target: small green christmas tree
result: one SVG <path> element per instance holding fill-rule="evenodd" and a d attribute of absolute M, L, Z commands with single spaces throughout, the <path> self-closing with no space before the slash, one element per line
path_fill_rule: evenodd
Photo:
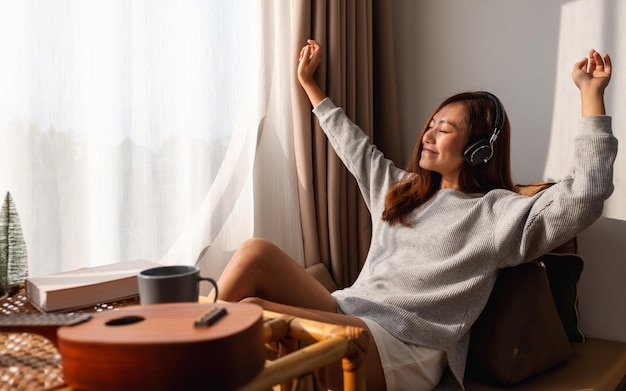
<path fill-rule="evenodd" d="M 26 246 L 23 237 L 19 216 L 10 193 L 8 191 L 0 210 L 0 296 L 10 293 L 14 289 L 18 287 L 28 276 L 28 262 Z"/>

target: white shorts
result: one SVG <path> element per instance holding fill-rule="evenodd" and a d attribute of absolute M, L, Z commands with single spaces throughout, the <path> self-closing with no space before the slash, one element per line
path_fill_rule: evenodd
<path fill-rule="evenodd" d="M 384 373 L 387 391 L 401 391 L 405 390 L 418 391 L 433 390 L 438 384 L 447 364 L 446 354 L 442 351 L 408 344 L 394 337 L 372 319 L 361 318 L 366 324 L 376 344 Z"/>

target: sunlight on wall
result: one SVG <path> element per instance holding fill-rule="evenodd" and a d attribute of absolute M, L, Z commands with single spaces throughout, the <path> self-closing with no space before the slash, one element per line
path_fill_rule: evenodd
<path fill-rule="evenodd" d="M 626 68 L 621 64 L 626 64 L 626 29 L 621 21 L 626 18 L 626 2 L 617 0 L 579 0 L 565 3 L 561 9 L 561 15 L 557 61 L 554 110 L 547 165 L 544 174 L 544 179 L 554 181 L 559 180 L 567 174 L 573 155 L 573 141 L 577 132 L 580 113 L 580 97 L 578 91 L 571 78 L 571 71 L 574 63 L 582 59 L 592 48 L 611 56 L 613 67 L 612 79 L 605 93 L 607 114 L 613 117 L 613 132 L 622 143 L 626 141 L 626 107 L 624 103 L 626 96 Z M 626 220 L 626 157 L 620 151 L 615 162 L 614 179 L 615 191 L 605 205 L 604 217 Z"/>

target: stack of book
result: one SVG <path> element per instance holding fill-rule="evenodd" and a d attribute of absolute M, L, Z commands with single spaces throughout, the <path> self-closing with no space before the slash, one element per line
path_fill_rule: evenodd
<path fill-rule="evenodd" d="M 44 312 L 64 311 L 89 307 L 94 305 L 137 297 L 139 293 L 138 288 L 137 276 L 140 271 L 163 265 L 147 260 L 132 260 L 102 266 L 83 268 L 71 271 L 36 277 L 30 277 L 26 279 L 26 293 L 28 298 L 33 304 Z"/>

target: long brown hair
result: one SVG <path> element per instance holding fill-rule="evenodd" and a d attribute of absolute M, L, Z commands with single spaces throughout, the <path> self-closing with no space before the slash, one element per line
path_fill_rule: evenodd
<path fill-rule="evenodd" d="M 434 115 L 447 105 L 456 102 L 462 103 L 466 110 L 469 127 L 469 140 L 468 145 L 482 138 L 489 138 L 493 131 L 496 109 L 496 102 L 483 92 L 463 92 L 450 97 L 443 101 L 433 112 L 424 125 L 403 178 L 387 193 L 385 201 L 385 209 L 382 215 L 382 219 L 392 225 L 399 223 L 409 226 L 408 216 L 416 208 L 424 204 L 440 189 L 442 177 L 439 173 L 421 168 L 419 163 L 423 147 L 422 140 Z M 507 115 L 505 119 L 503 128 L 493 145 L 493 155 L 488 162 L 473 166 L 466 162 L 461 169 L 459 183 L 461 190 L 467 193 L 485 193 L 494 189 L 504 189 L 513 190 L 514 186 L 512 180 L 510 166 L 510 125 Z"/>

